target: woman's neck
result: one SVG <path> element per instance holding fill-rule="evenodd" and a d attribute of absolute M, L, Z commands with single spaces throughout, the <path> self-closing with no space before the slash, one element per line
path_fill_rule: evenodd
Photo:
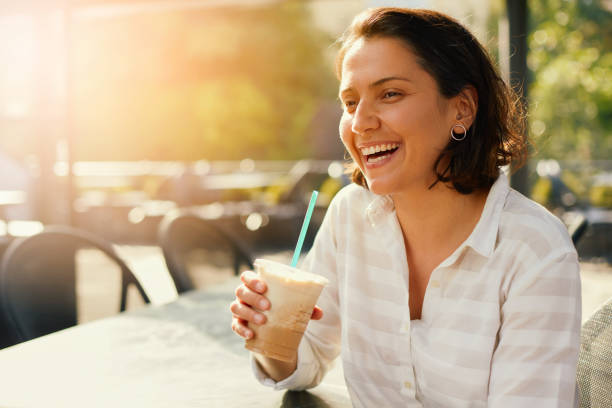
<path fill-rule="evenodd" d="M 437 183 L 434 187 L 422 189 L 418 191 L 406 192 L 391 195 L 402 230 L 407 247 L 417 247 L 436 248 L 448 246 L 453 247 L 457 246 L 467 238 L 477 223 L 483 210 L 486 199 L 486 192 L 477 192 L 469 194 L 462 194 L 441 183 Z"/>

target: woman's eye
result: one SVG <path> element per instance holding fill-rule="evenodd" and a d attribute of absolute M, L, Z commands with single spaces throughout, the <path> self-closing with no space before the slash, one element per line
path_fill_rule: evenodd
<path fill-rule="evenodd" d="M 347 100 L 343 102 L 344 106 L 348 111 L 356 106 L 356 102 L 351 100 Z"/>
<path fill-rule="evenodd" d="M 386 99 L 393 98 L 393 97 L 401 95 L 399 92 L 393 91 L 388 91 L 383 94 L 383 98 Z"/>

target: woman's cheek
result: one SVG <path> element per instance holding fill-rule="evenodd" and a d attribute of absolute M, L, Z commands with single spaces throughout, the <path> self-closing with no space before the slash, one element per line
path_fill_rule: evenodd
<path fill-rule="evenodd" d="M 339 125 L 339 131 L 341 140 L 346 150 L 350 155 L 353 162 L 361 171 L 364 175 L 366 174 L 364 168 L 360 152 L 356 150 L 354 135 L 352 131 L 352 121 L 349 114 L 344 112 L 340 120 Z"/>
<path fill-rule="evenodd" d="M 352 155 L 353 153 L 351 148 L 353 140 L 352 136 L 351 127 L 351 122 L 349 117 L 348 119 L 346 112 L 344 112 L 341 118 L 339 125 L 339 132 L 341 140 L 345 147 Z"/>

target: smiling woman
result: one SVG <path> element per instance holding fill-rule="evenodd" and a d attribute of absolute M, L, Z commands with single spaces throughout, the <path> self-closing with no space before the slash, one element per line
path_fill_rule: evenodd
<path fill-rule="evenodd" d="M 562 223 L 544 209 L 512 189 L 500 167 L 512 164 L 515 169 L 525 157 L 524 117 L 520 103 L 499 76 L 484 49 L 466 29 L 446 15 L 424 10 L 381 8 L 366 11 L 356 18 L 344 37 L 337 64 L 343 113 L 339 128 L 341 138 L 354 163 L 353 184 L 344 188 L 333 200 L 302 269 L 323 275 L 331 283 L 324 289 L 293 363 L 281 362 L 253 352 L 253 368 L 260 382 L 279 388 L 302 389 L 317 386 L 337 355 L 342 357 L 345 378 L 354 406 L 415 407 L 569 407 L 575 404 L 575 378 L 581 316 L 580 279 L 576 252 Z M 246 324 L 265 324 L 265 317 L 251 306 L 263 303 L 270 309 L 264 280 L 247 270 L 230 308 L 234 316 L 232 328 L 245 339 L 255 336 Z"/>
<path fill-rule="evenodd" d="M 342 76 L 348 57 L 354 57 L 368 39 L 394 39 L 393 49 L 404 55 L 409 54 L 410 64 L 399 69 L 393 66 L 383 67 L 389 72 L 406 72 L 416 78 L 397 76 L 376 79 L 372 84 L 379 87 L 389 80 L 403 81 L 408 88 L 405 92 L 385 93 L 386 101 L 391 103 L 404 95 L 417 92 L 409 86 L 427 87 L 436 94 L 440 108 L 444 109 L 451 98 L 468 97 L 471 118 L 457 116 L 454 128 L 461 134 L 471 133 L 471 137 L 463 143 L 450 143 L 462 141 L 461 137 L 447 138 L 444 148 L 436 157 L 434 171 L 438 181 L 450 182 L 457 191 L 470 192 L 476 189 L 489 188 L 497 178 L 498 168 L 513 163 L 513 169 L 519 168 L 525 160 L 527 143 L 524 131 L 524 110 L 521 101 L 503 81 L 492 64 L 486 51 L 466 29 L 454 21 L 443 21 L 436 12 L 420 11 L 418 17 L 409 17 L 401 14 L 380 16 L 363 14 L 355 20 L 342 41 L 342 47 L 336 59 L 336 74 L 343 84 L 348 80 Z M 359 184 L 367 186 L 363 172 L 355 165 L 352 178 Z M 382 61 L 397 65 L 403 65 L 399 60 L 382 58 Z M 341 99 L 350 114 L 350 109 L 342 97 L 343 90 L 341 85 Z M 367 41 L 370 47 L 374 41 Z M 445 136 L 450 132 L 445 128 Z"/>
<path fill-rule="evenodd" d="M 476 102 L 474 93 L 467 91 L 451 100 L 442 97 L 438 91 L 436 81 L 419 65 L 413 52 L 399 39 L 378 37 L 371 39 L 360 38 L 354 41 L 344 55 L 341 74 L 340 98 L 344 106 L 344 112 L 340 124 L 340 133 L 344 144 L 352 156 L 357 167 L 368 183 L 362 184 L 377 194 L 387 194 L 404 189 L 427 187 L 434 182 L 434 163 L 450 140 L 448 131 L 456 117 L 460 117 L 469 127 L 474 117 Z M 397 146 L 394 150 L 386 150 L 387 145 Z M 380 155 L 381 146 L 385 146 L 385 152 Z"/>

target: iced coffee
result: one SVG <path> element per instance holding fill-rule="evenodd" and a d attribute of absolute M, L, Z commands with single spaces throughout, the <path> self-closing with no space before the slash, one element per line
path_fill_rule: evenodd
<path fill-rule="evenodd" d="M 267 285 L 267 290 L 264 294 L 270 302 L 270 308 L 265 311 L 257 310 L 267 316 L 266 324 L 260 325 L 249 323 L 249 327 L 254 333 L 254 337 L 246 341 L 245 348 L 268 357 L 288 362 L 293 362 L 302 336 L 306 328 L 317 300 L 323 288 L 329 282 L 326 278 L 273 261 L 257 259 L 254 264 L 256 272 Z"/>

